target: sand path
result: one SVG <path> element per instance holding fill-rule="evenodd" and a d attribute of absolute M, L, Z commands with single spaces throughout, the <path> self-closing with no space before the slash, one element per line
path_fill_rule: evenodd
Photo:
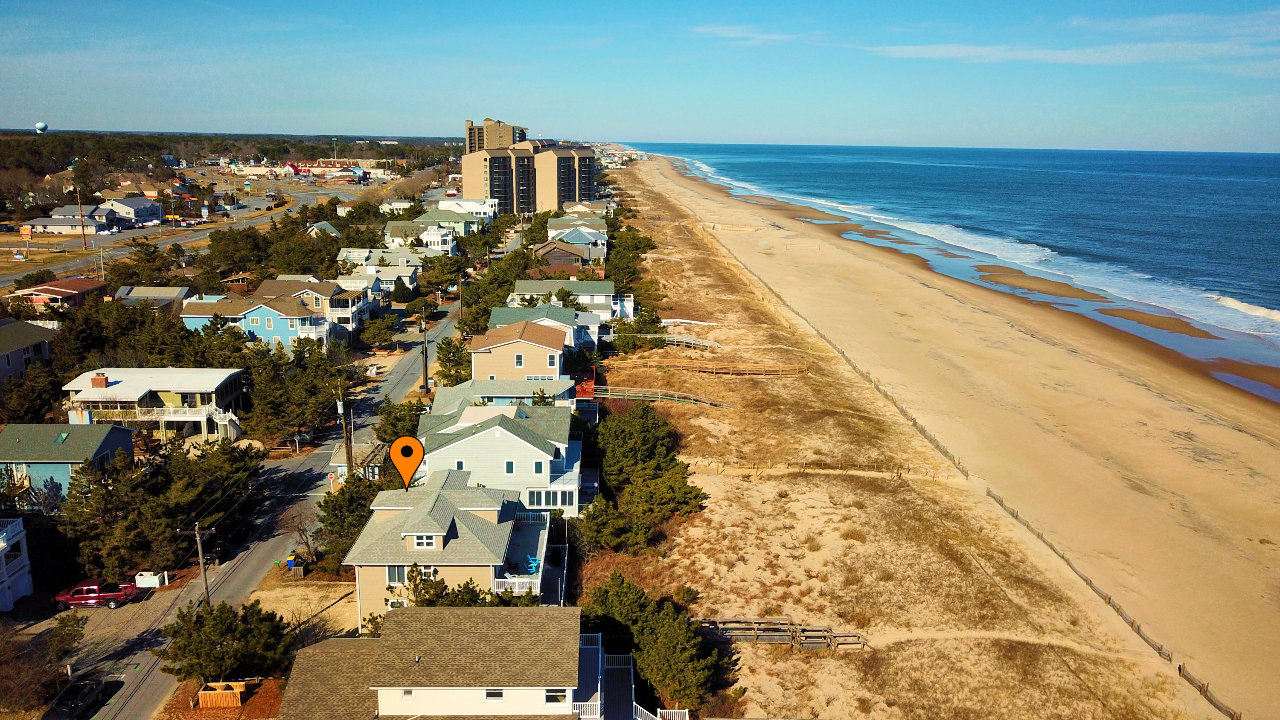
<path fill-rule="evenodd" d="M 1142 662 L 1149 659 L 1148 655 L 1129 652 L 1118 652 L 1063 638 L 1002 631 L 968 630 L 930 630 L 911 629 L 863 633 L 870 647 L 883 647 L 899 643 L 961 640 L 1003 640 L 1069 649 L 1082 653 L 1121 658 Z"/>
<path fill-rule="evenodd" d="M 1190 668 L 1247 717 L 1280 717 L 1280 419 L 1278 407 L 1197 375 L 1098 324 L 935 274 L 890 252 L 837 238 L 822 228 L 791 219 L 777 208 L 727 199 L 719 188 L 684 177 L 664 160 L 636 164 L 636 175 L 703 221 L 693 232 L 708 233 L 857 364 L 871 373 L 972 471 L 975 493 L 990 485 L 1063 550 Z"/>

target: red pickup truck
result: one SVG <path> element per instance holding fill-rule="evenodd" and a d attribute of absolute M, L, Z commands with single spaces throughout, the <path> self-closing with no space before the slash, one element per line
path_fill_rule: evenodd
<path fill-rule="evenodd" d="M 83 581 L 73 587 L 56 594 L 55 599 L 59 612 L 73 607 L 105 606 L 113 610 L 138 596 L 137 587 L 132 583 L 116 583 L 95 579 Z"/>

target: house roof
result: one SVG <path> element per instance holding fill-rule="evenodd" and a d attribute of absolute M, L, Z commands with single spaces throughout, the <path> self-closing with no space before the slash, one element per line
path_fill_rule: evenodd
<path fill-rule="evenodd" d="M 264 280 L 253 294 L 253 298 L 266 299 L 281 297 L 291 297 L 307 291 L 313 292 L 324 297 L 331 297 L 342 289 L 337 283 L 330 281 L 314 282 L 278 279 Z"/>
<path fill-rule="evenodd" d="M 236 299 L 226 299 L 213 302 L 189 302 L 184 305 L 180 313 L 181 317 L 211 317 L 216 314 L 226 317 L 240 317 L 257 307 L 262 306 L 274 311 L 283 317 L 301 317 L 313 315 L 312 310 L 303 305 L 298 299 L 291 297 L 278 297 L 266 299 L 258 298 Z"/>
<path fill-rule="evenodd" d="M 376 266 L 380 258 L 385 258 L 390 265 L 394 266 L 399 265 L 402 260 L 408 260 L 409 266 L 420 265 L 427 252 L 421 248 L 398 247 L 394 248 L 341 248 L 336 259 L 340 261 L 346 261 L 369 266 Z"/>
<path fill-rule="evenodd" d="M 577 687 L 581 614 L 577 607 L 470 608 L 398 608 L 387 613 L 379 638 L 333 638 L 305 648 L 297 652 L 279 710 L 279 720 L 372 720 L 378 715 L 376 687 L 487 687 Z M 465 720 L 565 720 L 566 716 L 468 716 Z M 518 628 L 538 628 L 538 642 L 532 643 Z M 432 716 L 437 720 L 463 720 L 448 716 Z"/>
<path fill-rule="evenodd" d="M 580 258 L 586 258 L 588 253 L 586 249 L 577 245 L 569 243 L 557 238 L 538 245 L 533 248 L 533 253 L 540 257 L 554 250 L 560 250 L 571 254 Z"/>
<path fill-rule="evenodd" d="M 90 292 L 108 287 L 105 282 L 90 278 L 78 277 L 73 277 L 48 282 L 29 288 L 30 291 L 38 291 L 56 295 L 63 295 Z"/>
<path fill-rule="evenodd" d="M 152 206 L 159 205 L 155 201 L 144 197 L 127 197 L 118 199 L 110 200 L 111 203 L 123 205 L 135 210 Z M 156 190 L 155 186 L 141 185 L 138 187 L 143 190 Z"/>
<path fill-rule="evenodd" d="M 380 492 L 371 504 L 375 511 L 401 509 L 400 513 L 389 518 L 370 517 L 342 564 L 361 566 L 428 564 L 438 566 L 495 566 L 504 564 L 513 526 L 518 492 L 468 486 L 469 471 L 441 470 L 432 473 L 422 482 L 403 491 L 393 490 Z M 427 552 L 407 549 L 405 537 L 410 534 L 443 534 L 447 538 L 442 548 Z M 492 522 L 473 513 L 468 509 L 498 509 L 498 522 Z"/>
<path fill-rule="evenodd" d="M 512 342 L 521 341 L 556 351 L 563 351 L 565 340 L 564 331 L 527 321 L 523 321 L 493 329 L 483 335 L 474 337 L 470 342 L 470 352 L 478 352 Z"/>
<path fill-rule="evenodd" d="M 22 225 L 31 226 L 80 226 L 82 223 L 86 228 L 93 227 L 103 224 L 101 221 L 94 218 L 87 212 L 84 218 L 76 217 L 43 217 L 21 223 Z"/>
<path fill-rule="evenodd" d="M 0 319 L 0 356 L 42 341 L 52 341 L 58 332 L 28 322 L 11 319 Z"/>
<path fill-rule="evenodd" d="M 589 245 L 594 243 L 607 242 L 607 236 L 603 233 L 580 227 L 575 227 L 559 233 L 554 239 L 566 243 L 577 245 Z"/>
<path fill-rule="evenodd" d="M 501 307 L 493 308 L 490 315 L 489 326 L 490 330 L 525 321 L 533 321 L 541 319 L 548 319 L 571 328 L 578 324 L 575 310 L 548 303 L 531 308 L 523 307 Z"/>
<path fill-rule="evenodd" d="M 565 229 L 575 227 L 583 227 L 591 229 L 596 229 L 604 233 L 607 229 L 607 223 L 603 218 L 593 217 L 562 216 L 548 219 L 547 226 L 549 230 L 560 229 Z"/>
<path fill-rule="evenodd" d="M 388 221 L 385 225 L 383 229 L 384 234 L 392 237 L 405 238 L 415 238 L 427 231 L 429 227 L 435 226 L 428 223 L 416 221 Z"/>
<path fill-rule="evenodd" d="M 450 413 L 462 407 L 471 405 L 476 399 L 485 397 L 518 398 L 531 398 L 540 390 L 554 398 L 559 397 L 575 386 L 571 380 L 469 380 L 455 386 L 438 388 L 432 406 L 432 415 Z"/>
<path fill-rule="evenodd" d="M 514 295 L 542 295 L 548 293 L 553 293 L 562 288 L 566 288 L 576 295 L 613 295 L 615 291 L 615 286 L 613 282 L 608 280 L 600 281 L 531 280 L 519 280 L 515 282 Z"/>
<path fill-rule="evenodd" d="M 190 288 L 186 286 L 125 286 L 120 287 L 114 297 L 118 300 L 124 300 L 128 299 L 139 300 L 151 299 L 156 300 L 169 300 L 185 298 L 190 292 Z"/>
<path fill-rule="evenodd" d="M 275 280 L 286 281 L 311 282 L 320 282 L 323 280 L 316 275 L 300 274 L 281 274 L 276 277 Z"/>
<path fill-rule="evenodd" d="M 134 402 L 152 391 L 163 391 L 179 393 L 211 393 L 228 380 L 241 373 L 241 369 L 197 368 L 102 368 L 85 372 L 63 386 L 63 391 L 76 392 L 77 401 L 111 401 Z M 92 381 L 98 372 L 107 376 L 108 386 L 104 388 L 93 388 Z"/>
<path fill-rule="evenodd" d="M 467 406 L 456 408 L 452 412 L 420 415 L 417 433 L 427 454 L 467 438 L 480 435 L 490 429 L 501 428 L 549 456 L 553 456 L 557 445 L 566 446 L 569 440 L 572 411 L 566 407 L 544 407 L 520 403 L 515 405 L 495 406 Z"/>
<path fill-rule="evenodd" d="M 321 221 L 311 225 L 307 228 L 307 232 L 310 234 L 317 231 L 325 232 L 335 237 L 339 237 L 340 235 L 339 231 L 330 223 L 326 221 Z"/>
<path fill-rule="evenodd" d="M 132 430 L 118 426 L 102 424 L 78 425 L 56 424 L 9 424 L 0 435 L 0 462 L 43 462 L 76 464 L 95 457 L 109 437 L 122 434 L 125 441 L 132 437 Z"/>
<path fill-rule="evenodd" d="M 415 218 L 415 222 L 435 224 L 442 223 L 478 223 L 478 217 L 468 213 L 464 214 L 452 210 L 438 209 L 430 210 Z"/>

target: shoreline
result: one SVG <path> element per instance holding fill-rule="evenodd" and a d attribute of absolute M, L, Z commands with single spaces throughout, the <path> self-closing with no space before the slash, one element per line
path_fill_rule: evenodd
<path fill-rule="evenodd" d="M 743 202 L 722 186 L 680 173 L 667 160 L 651 160 L 634 170 L 647 186 L 699 218 L 698 232 L 714 237 L 731 259 L 749 270 L 843 352 L 867 370 L 973 473 L 970 490 L 978 495 L 988 484 L 1063 549 L 1199 676 L 1211 682 L 1232 705 L 1263 717 L 1280 712 L 1280 698 L 1268 690 L 1264 668 L 1280 664 L 1280 578 L 1276 531 L 1280 521 L 1280 416 L 1276 403 L 1214 378 L 1212 373 L 1249 368 L 1211 366 L 1080 313 L 936 272 L 919 256 L 843 237 L 848 229 L 796 219 L 795 205 Z"/>

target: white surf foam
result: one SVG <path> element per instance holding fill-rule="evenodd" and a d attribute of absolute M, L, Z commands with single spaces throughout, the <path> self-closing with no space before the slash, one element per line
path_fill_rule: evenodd
<path fill-rule="evenodd" d="M 1079 259 L 1030 242 L 981 234 L 945 224 L 921 222 L 892 216 L 872 207 L 848 204 L 772 191 L 753 184 L 726 177 L 704 162 L 686 158 L 686 163 L 699 175 L 742 191 L 866 219 L 935 240 L 956 249 L 982 253 L 1002 262 L 1020 266 L 1024 269 L 1058 276 L 1073 284 L 1134 302 L 1156 306 L 1208 325 L 1262 337 L 1280 346 L 1280 310 L 1261 307 L 1181 282 L 1158 278 L 1123 267 L 1102 262 Z"/>

